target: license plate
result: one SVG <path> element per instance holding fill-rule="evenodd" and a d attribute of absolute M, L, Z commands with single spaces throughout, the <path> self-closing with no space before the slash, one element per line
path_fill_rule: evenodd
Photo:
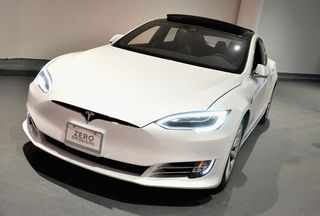
<path fill-rule="evenodd" d="M 95 153 L 99 153 L 100 155 L 103 136 L 103 134 L 99 132 L 82 127 L 71 123 L 67 123 L 66 133 L 65 140 L 67 143 L 90 151 Z"/>

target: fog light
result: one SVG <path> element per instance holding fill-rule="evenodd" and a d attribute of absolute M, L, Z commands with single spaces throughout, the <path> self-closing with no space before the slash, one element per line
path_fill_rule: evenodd
<path fill-rule="evenodd" d="M 196 162 L 192 171 L 190 175 L 189 174 L 189 178 L 194 178 L 201 177 L 206 175 L 212 170 L 215 160 L 209 160 L 205 161 L 202 161 Z"/>

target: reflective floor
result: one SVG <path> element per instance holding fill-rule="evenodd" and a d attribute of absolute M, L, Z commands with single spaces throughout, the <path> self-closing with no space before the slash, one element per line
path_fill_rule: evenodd
<path fill-rule="evenodd" d="M 316 82 L 305 82 L 281 81 L 277 87 L 270 115 L 270 121 L 263 125 L 256 128 L 245 144 L 240 153 L 229 183 L 225 190 L 217 194 L 213 194 L 206 191 L 190 191 L 147 188 L 116 180 L 87 171 L 57 159 L 43 152 L 35 147 L 28 141 L 21 128 L 21 124 L 25 117 L 26 110 L 25 105 L 28 84 L 32 78 L 24 77 L 14 77 L 0 76 L 0 216 L 77 215 L 194 215 L 234 215 L 238 216 L 265 215 L 286 215 L 295 216 L 320 214 L 320 85 Z"/>

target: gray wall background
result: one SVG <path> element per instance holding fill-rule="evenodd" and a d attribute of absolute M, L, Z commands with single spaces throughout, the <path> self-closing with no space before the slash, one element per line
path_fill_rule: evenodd
<path fill-rule="evenodd" d="M 82 0 L 0 0 L 0 58 L 23 58 L 50 59 L 62 54 L 92 48 L 107 43 L 110 37 L 117 33 L 123 33 L 148 20 L 160 17 L 165 17 L 167 13 L 183 13 L 211 17 L 255 29 L 258 25 L 258 32 L 264 40 L 270 57 L 277 61 L 278 71 L 287 73 L 320 74 L 320 46 L 318 42 L 320 35 L 320 0 L 194 0 Z"/>
<path fill-rule="evenodd" d="M 240 4 L 240 0 L 134 0 L 0 0 L 0 58 L 22 58 L 51 59 L 61 54 L 88 49 L 106 44 L 113 35 L 119 33 L 125 33 L 138 25 L 152 19 L 162 17 L 166 17 L 166 13 L 181 13 L 197 15 L 215 18 L 235 23 L 237 19 Z"/>
<path fill-rule="evenodd" d="M 270 57 L 271 58 L 277 61 L 278 72 L 309 74 L 320 74 L 320 45 L 319 41 L 320 37 L 320 0 L 265 0 L 263 10 L 262 9 L 261 21 L 258 32 L 263 39 Z"/>

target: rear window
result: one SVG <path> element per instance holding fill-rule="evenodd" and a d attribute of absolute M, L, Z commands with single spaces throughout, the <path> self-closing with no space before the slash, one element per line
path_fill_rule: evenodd
<path fill-rule="evenodd" d="M 132 51 L 190 64 L 235 73 L 240 73 L 243 71 L 246 61 L 249 45 L 249 40 L 232 34 L 204 27 L 167 21 L 168 20 L 156 20 L 141 26 L 126 35 L 113 45 L 114 46 Z"/>

